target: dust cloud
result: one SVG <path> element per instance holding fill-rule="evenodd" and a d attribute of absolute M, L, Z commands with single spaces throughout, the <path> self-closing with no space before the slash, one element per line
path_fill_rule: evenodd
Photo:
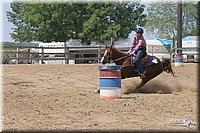
<path fill-rule="evenodd" d="M 137 85 L 139 85 L 141 80 L 138 78 L 129 78 L 131 79 L 126 79 L 122 80 L 122 92 L 125 92 L 130 89 L 133 89 L 135 93 L 152 93 L 169 94 L 187 93 L 193 93 L 197 92 L 197 82 L 193 80 L 177 79 L 173 80 L 161 79 L 154 79 L 150 81 L 144 86 L 142 88 L 136 89 Z"/>

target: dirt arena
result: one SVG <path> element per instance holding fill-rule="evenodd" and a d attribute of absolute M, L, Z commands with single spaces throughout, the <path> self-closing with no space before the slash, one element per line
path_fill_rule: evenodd
<path fill-rule="evenodd" d="M 176 77 L 173 77 L 171 74 L 163 73 L 149 82 L 140 90 L 134 93 L 127 95 L 123 94 L 121 99 L 103 99 L 99 97 L 99 93 L 94 92 L 99 86 L 99 73 L 98 66 L 101 64 L 86 64 L 80 65 L 76 64 L 68 65 L 2 65 L 3 79 L 2 87 L 3 93 L 3 130 L 19 131 L 23 130 L 30 131 L 36 131 L 40 130 L 45 131 L 52 130 L 59 131 L 88 130 L 97 131 L 102 130 L 125 131 L 129 130 L 133 131 L 142 130 L 162 130 L 160 131 L 167 130 L 167 131 L 176 130 L 193 131 L 198 129 L 198 84 L 197 86 L 198 76 L 197 63 L 184 63 L 182 67 L 173 67 Z M 122 80 L 122 90 L 124 93 L 127 89 L 136 87 L 140 83 L 140 78 L 130 78 Z M 171 122 L 176 119 L 184 119 L 189 118 L 197 125 L 191 125 L 188 127 L 181 125 L 173 125 Z"/>

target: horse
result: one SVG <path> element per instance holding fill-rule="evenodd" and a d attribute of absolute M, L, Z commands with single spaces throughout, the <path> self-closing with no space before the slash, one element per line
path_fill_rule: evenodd
<path fill-rule="evenodd" d="M 145 76 L 143 77 L 136 71 L 136 67 L 134 63 L 134 59 L 135 55 L 131 55 L 121 51 L 118 49 L 114 47 L 114 43 L 110 44 L 112 45 L 106 44 L 105 52 L 100 62 L 101 63 L 103 64 L 110 63 L 111 59 L 116 65 L 120 65 L 122 66 L 121 71 L 121 79 L 129 78 L 132 77 L 136 77 L 140 76 L 141 80 L 140 84 L 136 87 L 135 90 L 140 88 L 144 86 L 146 83 L 160 74 L 164 71 L 168 73 L 171 73 L 174 77 L 174 73 L 172 69 L 171 64 L 169 59 L 163 59 L 162 61 L 155 56 L 151 56 L 146 53 L 145 54 L 142 58 L 142 65 L 143 63 L 145 70 L 143 74 Z M 131 89 L 126 92 L 123 93 L 126 94 L 133 93 L 134 91 L 134 89 Z M 99 88 L 96 92 L 100 92 Z"/>

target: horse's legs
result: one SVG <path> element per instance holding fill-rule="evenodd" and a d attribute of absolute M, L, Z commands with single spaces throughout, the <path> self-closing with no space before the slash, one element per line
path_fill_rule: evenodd
<path fill-rule="evenodd" d="M 100 93 L 100 89 L 98 88 L 99 89 L 95 90 L 96 93 Z"/>
<path fill-rule="evenodd" d="M 158 65 L 153 65 L 147 68 L 144 73 L 145 77 L 141 79 L 143 80 L 141 82 L 135 89 L 131 89 L 126 92 L 125 93 L 125 94 L 129 94 L 135 92 L 137 92 L 135 91 L 142 87 L 149 81 L 157 76 L 161 73 L 162 73 L 163 70 L 162 69 L 161 64 L 156 64 Z"/>
<path fill-rule="evenodd" d="M 143 78 L 141 82 L 135 89 L 141 88 L 143 86 L 151 79 Z"/>
<path fill-rule="evenodd" d="M 142 80 L 140 84 L 134 89 L 130 89 L 126 92 L 123 94 L 129 94 L 135 92 L 135 90 L 136 90 L 144 86 L 150 79 L 149 79 L 145 77 L 146 78 L 142 78 Z"/>

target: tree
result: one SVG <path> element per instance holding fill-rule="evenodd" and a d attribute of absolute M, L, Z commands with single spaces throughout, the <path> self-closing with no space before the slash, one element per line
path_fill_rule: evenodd
<path fill-rule="evenodd" d="M 82 33 L 80 33 L 80 37 L 89 40 L 87 41 L 93 40 L 97 40 L 101 41 L 108 40 L 112 37 L 116 40 L 122 38 L 127 38 L 129 33 L 138 25 L 140 26 L 144 26 L 146 22 L 146 16 L 147 15 L 143 14 L 144 9 L 144 5 L 140 5 L 139 3 L 128 2 L 130 3 L 123 3 L 119 4 L 117 3 L 91 4 L 88 6 L 92 12 L 92 14 L 90 17 L 84 24 Z"/>
<path fill-rule="evenodd" d="M 12 12 L 8 12 L 8 17 L 9 21 L 13 23 L 16 27 L 14 29 L 14 33 L 11 34 L 12 38 L 16 41 L 24 42 L 37 41 L 47 42 L 58 41 L 65 41 L 71 38 L 78 38 L 78 34 L 82 29 L 82 24 L 87 18 L 83 16 L 84 9 L 84 6 L 81 4 L 76 4 L 76 5 L 71 3 L 67 4 L 55 3 L 39 3 L 35 4 L 25 3 L 11 3 Z M 20 9 L 19 7 L 18 5 L 20 5 Z M 25 33 L 29 32 L 29 34 Z M 24 28 L 27 27 L 26 29 Z"/>
<path fill-rule="evenodd" d="M 76 39 L 80 39 L 88 44 L 92 41 L 101 41 L 108 40 L 112 37 L 116 39 L 123 38 L 127 38 L 129 34 L 136 25 L 144 26 L 146 22 L 146 16 L 147 15 L 143 14 L 144 9 L 144 5 L 140 5 L 139 3 L 135 3 L 131 2 L 127 3 L 91 3 L 93 2 L 85 3 L 28 3 L 23 3 L 15 2 L 11 4 L 11 9 L 13 10 L 7 13 L 8 19 L 11 22 L 16 26 L 13 33 L 11 33 L 11 37 L 16 41 L 21 42 L 42 41 L 43 42 L 62 41 L 66 41 L 71 38 Z"/>
<path fill-rule="evenodd" d="M 147 8 L 147 20 L 148 20 L 145 26 L 145 27 L 149 33 L 156 33 L 156 35 L 162 38 L 171 39 L 172 37 L 176 37 L 177 23 L 177 3 L 173 2 L 156 2 L 158 3 L 154 3 L 150 4 L 149 8 Z M 190 3 L 184 2 L 183 5 L 183 31 L 182 36 L 195 35 L 197 35 L 197 20 L 198 22 L 197 13 L 197 4 L 194 2 Z"/>
<path fill-rule="evenodd" d="M 8 19 L 11 22 L 17 27 L 12 29 L 14 29 L 14 31 L 11 35 L 12 38 L 16 40 L 14 41 L 21 42 L 26 41 L 30 41 L 33 39 L 29 37 L 30 35 L 29 25 L 23 22 L 23 18 L 22 20 L 21 17 L 20 11 L 22 10 L 23 6 L 23 4 L 19 3 L 14 3 L 16 4 L 11 4 L 11 7 L 13 12 L 9 12 L 7 13 Z M 24 34 L 22 37 L 22 33 Z"/>
<path fill-rule="evenodd" d="M 183 6 L 183 36 L 193 35 L 197 35 L 198 33 L 198 29 L 197 29 L 199 18 L 198 20 L 197 8 L 198 10 L 197 5 L 197 3 L 185 3 Z"/>

